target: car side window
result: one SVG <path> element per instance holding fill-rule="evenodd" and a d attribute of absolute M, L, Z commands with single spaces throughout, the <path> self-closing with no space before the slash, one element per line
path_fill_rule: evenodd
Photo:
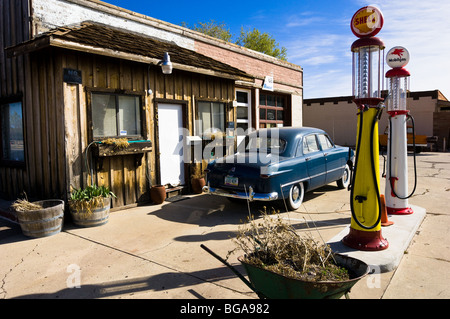
<path fill-rule="evenodd" d="M 302 148 L 303 144 L 301 140 L 300 140 L 297 145 L 295 156 L 298 157 L 303 155 L 302 150 Z"/>
<path fill-rule="evenodd" d="M 307 135 L 303 140 L 303 154 L 306 154 L 314 152 L 319 151 L 319 148 L 316 139 L 315 135 Z"/>
<path fill-rule="evenodd" d="M 318 137 L 322 150 L 326 150 L 332 148 L 333 146 L 333 145 L 328 136 L 324 134 L 319 134 Z"/>

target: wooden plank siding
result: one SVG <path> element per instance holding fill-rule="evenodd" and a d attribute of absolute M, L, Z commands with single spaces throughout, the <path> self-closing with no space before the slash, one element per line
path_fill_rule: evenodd
<path fill-rule="evenodd" d="M 72 188 L 79 188 L 93 183 L 109 186 L 118 197 L 111 202 L 114 209 L 149 200 L 148 189 L 158 183 L 159 176 L 156 152 L 159 148 L 157 136 L 157 103 L 179 103 L 185 106 L 184 124 L 193 136 L 198 101 L 215 101 L 225 103 L 227 111 L 226 120 L 233 121 L 236 117 L 232 103 L 234 96 L 235 82 L 232 76 L 225 78 L 218 77 L 219 73 L 210 75 L 195 73 L 195 67 L 184 70 L 174 69 L 172 75 L 163 75 L 159 66 L 112 57 L 55 47 L 49 47 L 9 57 L 3 48 L 16 46 L 31 39 L 28 0 L 0 0 L 0 98 L 22 96 L 25 159 L 23 167 L 0 165 L 0 197 L 13 201 L 25 191 L 29 199 L 68 198 Z M 90 92 L 97 90 L 110 90 L 118 93 L 126 91 L 141 95 L 143 99 L 144 138 L 153 141 L 153 150 L 144 154 L 138 166 L 134 155 L 107 156 L 102 159 L 102 163 L 86 156 L 86 150 L 92 141 L 92 131 L 90 115 Z M 63 68 L 82 70 L 82 84 L 70 84 L 63 82 Z M 185 171 L 190 172 L 191 168 L 188 162 Z M 154 93 L 148 94 L 149 88 Z"/>
<path fill-rule="evenodd" d="M 65 103 L 64 108 L 70 115 L 66 117 L 65 126 L 66 132 L 74 132 L 66 135 L 66 144 L 67 150 L 66 159 L 70 174 L 69 179 L 72 187 L 81 187 L 90 183 L 90 177 L 82 163 L 86 159 L 82 156 L 90 142 L 86 116 L 88 116 L 88 93 L 84 88 L 94 91 L 98 89 L 112 89 L 122 91 L 141 93 L 144 97 L 145 121 L 146 121 L 144 138 L 149 139 L 153 142 L 153 151 L 144 154 L 140 165 L 136 167 L 134 155 L 111 156 L 103 159 L 101 171 L 96 165 L 94 169 L 94 183 L 109 186 L 117 197 L 112 204 L 113 208 L 126 206 L 148 200 L 148 191 L 150 186 L 158 183 L 158 158 L 155 154 L 158 149 L 157 124 L 155 111 L 156 107 L 155 103 L 178 103 L 186 105 L 185 126 L 193 134 L 193 123 L 195 106 L 195 101 L 202 100 L 211 100 L 225 102 L 228 107 L 234 98 L 234 81 L 174 70 L 172 75 L 163 75 L 160 67 L 123 60 L 67 51 L 62 51 L 58 54 L 65 56 L 66 64 L 62 66 L 82 70 L 83 85 L 75 85 L 64 84 Z M 148 94 L 149 87 L 154 94 Z M 76 63 L 72 55 L 77 55 Z M 78 110 L 78 115 L 74 113 L 73 109 Z M 75 92 L 85 91 L 81 95 Z M 235 116 L 227 115 L 228 119 Z M 74 123 L 74 118 L 79 120 Z M 206 90 L 200 88 L 206 86 Z M 232 112 L 232 108 L 227 108 Z"/>
<path fill-rule="evenodd" d="M 7 99 L 14 96 L 22 100 L 22 109 L 23 123 L 24 127 L 30 123 L 25 121 L 27 112 L 29 115 L 31 110 L 25 107 L 25 102 L 32 97 L 25 89 L 28 82 L 27 74 L 30 70 L 30 64 L 27 54 L 19 57 L 8 58 L 4 48 L 16 45 L 30 39 L 28 24 L 28 0 L 2 0 L 0 3 L 0 99 Z M 29 189 L 34 177 L 29 174 L 27 169 L 20 166 L 0 165 L 0 195 L 7 199 L 14 199 L 18 193 L 17 190 L 22 190 Z M 25 150 L 31 137 L 24 132 L 24 144 Z M 30 156 L 26 149 L 25 156 Z M 24 165 L 28 165 L 27 160 Z"/>
<path fill-rule="evenodd" d="M 109 186 L 117 197 L 112 203 L 113 208 L 122 207 L 149 200 L 148 191 L 150 186 L 158 182 L 158 162 L 154 151 L 158 149 L 156 112 L 156 103 L 178 103 L 186 105 L 185 126 L 193 135 L 196 104 L 199 100 L 225 102 L 230 113 L 226 117 L 228 121 L 234 118 L 233 108 L 229 107 L 234 99 L 234 81 L 182 71 L 174 70 L 172 75 L 163 75 L 159 67 L 140 63 L 56 48 L 48 48 L 28 55 L 24 65 L 27 75 L 24 82 L 27 89 L 24 98 L 24 121 L 26 128 L 26 170 L 2 168 L 8 174 L 2 174 L 2 187 L 7 184 L 11 197 L 18 196 L 23 190 L 32 197 L 43 198 L 67 198 L 72 188 L 79 188 L 91 184 L 91 180 L 96 184 Z M 144 154 L 140 165 L 136 167 L 134 155 L 107 156 L 102 159 L 101 170 L 96 159 L 89 161 L 91 152 L 86 153 L 86 149 L 92 141 L 92 130 L 89 126 L 90 99 L 89 92 L 97 90 L 111 90 L 115 92 L 133 92 L 143 96 L 145 125 L 144 138 L 153 141 L 153 151 Z M 69 84 L 63 82 L 63 68 L 82 70 L 82 84 Z M 10 183 L 20 175 L 19 182 Z M 149 88 L 153 91 L 152 95 L 147 94 Z M 185 171 L 190 172 L 189 162 Z M 89 169 L 93 170 L 92 177 Z"/>

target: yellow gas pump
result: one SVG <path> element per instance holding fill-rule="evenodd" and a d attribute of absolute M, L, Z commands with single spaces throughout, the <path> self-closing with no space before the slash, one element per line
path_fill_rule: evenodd
<path fill-rule="evenodd" d="M 383 23 L 383 17 L 381 12 L 378 8 L 371 6 L 360 8 L 352 18 L 351 26 L 353 33 L 360 38 L 353 43 L 351 49 L 353 53 L 353 89 L 354 101 L 358 108 L 357 119 L 357 130 L 355 160 L 352 175 L 352 183 L 350 189 L 350 203 L 352 216 L 349 234 L 341 240 L 345 245 L 355 249 L 369 251 L 376 251 L 388 248 L 389 244 L 383 237 L 381 231 L 381 208 L 379 158 L 378 123 L 384 107 L 381 95 L 384 72 L 384 42 L 375 36 L 380 30 Z"/>

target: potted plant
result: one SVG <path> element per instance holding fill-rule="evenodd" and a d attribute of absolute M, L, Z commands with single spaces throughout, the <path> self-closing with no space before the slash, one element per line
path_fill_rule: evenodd
<path fill-rule="evenodd" d="M 52 199 L 33 202 L 30 202 L 26 199 L 18 199 L 13 203 L 11 207 L 15 212 L 23 233 L 25 236 L 36 238 L 50 236 L 59 233 L 62 228 L 64 216 L 64 201 L 59 199 Z"/>
<path fill-rule="evenodd" d="M 69 200 L 69 207 L 73 221 L 76 225 L 86 227 L 98 226 L 107 223 L 109 219 L 110 203 L 110 197 L 116 197 L 114 193 L 110 191 L 108 187 L 104 186 L 98 186 L 94 184 L 81 189 L 74 189 Z"/>
<path fill-rule="evenodd" d="M 191 184 L 193 192 L 197 194 L 201 194 L 202 192 L 202 187 L 206 185 L 206 181 L 205 180 L 204 175 L 201 170 L 201 166 L 195 166 L 194 171 L 191 177 Z"/>

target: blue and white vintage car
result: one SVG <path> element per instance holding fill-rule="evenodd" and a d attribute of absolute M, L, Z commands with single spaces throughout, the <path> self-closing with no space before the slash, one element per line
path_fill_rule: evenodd
<path fill-rule="evenodd" d="M 284 200 L 289 210 L 295 210 L 301 206 L 305 192 L 309 191 L 336 181 L 339 188 L 346 188 L 350 181 L 350 170 L 353 158 L 353 151 L 348 148 L 335 145 L 325 131 L 319 129 L 306 127 L 296 128 L 277 128 L 263 129 L 250 133 L 238 146 L 236 154 L 223 157 L 209 163 L 206 170 L 207 185 L 203 189 L 204 193 L 232 198 L 265 201 Z"/>

